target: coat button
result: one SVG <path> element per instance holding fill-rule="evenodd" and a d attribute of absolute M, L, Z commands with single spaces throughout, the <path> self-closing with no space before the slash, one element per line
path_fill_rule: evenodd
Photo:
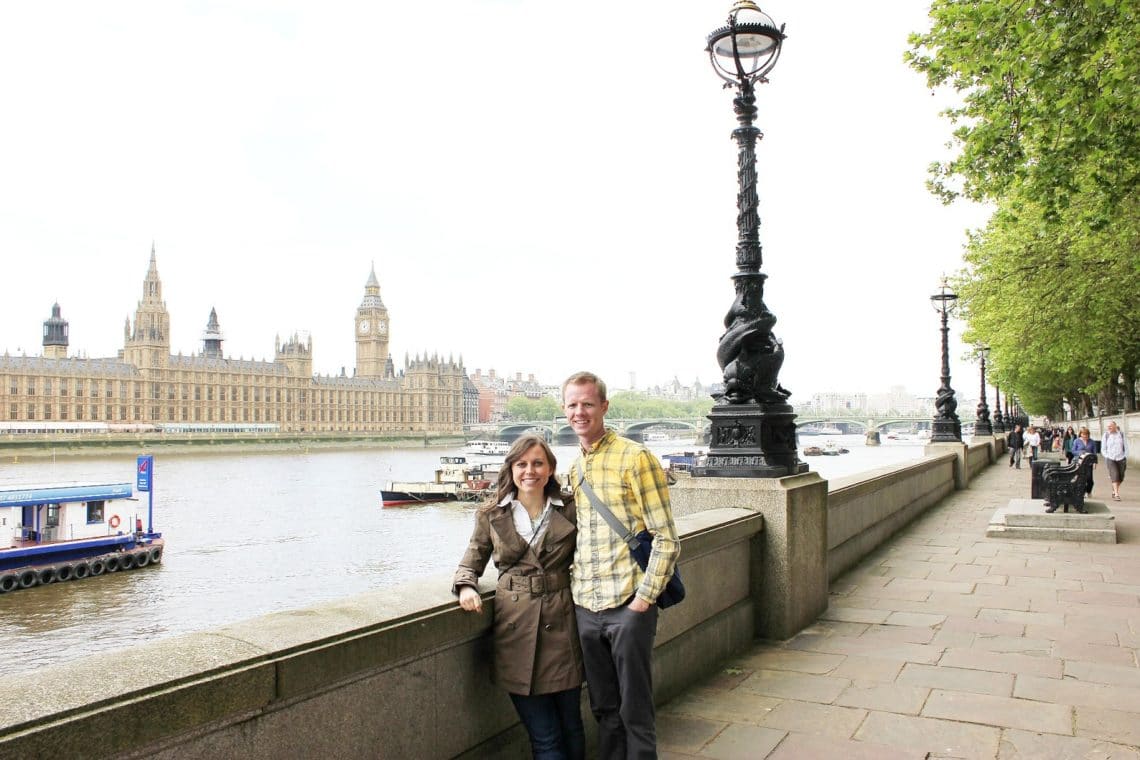
<path fill-rule="evenodd" d="M 553 628 L 552 624 L 548 623 L 544 625 L 544 629 L 550 632 Z"/>
<path fill-rule="evenodd" d="M 518 594 L 514 594 L 513 596 L 512 594 L 512 601 L 516 601 L 517 602 L 519 598 Z"/>

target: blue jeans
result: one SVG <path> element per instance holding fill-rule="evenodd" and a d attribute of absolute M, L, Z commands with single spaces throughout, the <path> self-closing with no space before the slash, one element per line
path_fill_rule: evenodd
<path fill-rule="evenodd" d="M 537 760 L 583 760 L 585 753 L 585 736 L 580 710 L 580 686 L 572 689 L 540 695 L 527 695 L 509 694 L 511 699 L 530 738 L 533 756 Z"/>

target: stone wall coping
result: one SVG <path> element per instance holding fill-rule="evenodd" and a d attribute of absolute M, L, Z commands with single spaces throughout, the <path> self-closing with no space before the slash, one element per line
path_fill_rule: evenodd
<path fill-rule="evenodd" d="M 420 657 L 437 649 L 481 637 L 491 626 L 493 603 L 478 615 L 461 612 L 450 592 L 450 574 L 436 576 L 305 608 L 272 613 L 207 631 L 190 633 L 135 646 L 126 651 L 101 653 L 26 673 L 0 676 L 0 755 L 5 756 L 4 744 L 23 733 L 36 731 L 65 719 L 79 735 L 109 721 L 130 721 L 136 703 L 157 700 L 163 705 L 164 725 L 135 727 L 136 746 L 233 715 L 251 711 L 366 676 L 382 668 Z M 682 566 L 731 543 L 748 540 L 763 529 L 763 516 L 748 509 L 721 508 L 677 518 L 678 531 L 683 541 Z M 492 571 L 481 581 L 481 590 L 491 597 L 495 584 Z M 204 700 L 199 685 L 216 696 Z"/>
<path fill-rule="evenodd" d="M 952 452 L 935 454 L 927 454 L 909 463 L 894 464 L 831 481 L 829 492 L 829 504 L 833 506 L 837 503 L 856 498 L 872 492 L 880 491 L 884 486 L 908 480 L 916 474 L 926 471 L 932 471 L 956 458 L 956 454 Z"/>

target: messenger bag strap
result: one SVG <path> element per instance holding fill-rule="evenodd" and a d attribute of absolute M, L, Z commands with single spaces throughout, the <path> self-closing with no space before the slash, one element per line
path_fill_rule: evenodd
<path fill-rule="evenodd" d="M 627 526 L 623 525 L 607 506 L 600 499 L 585 478 L 584 466 L 579 473 L 578 485 L 588 497 L 591 503 L 615 533 L 619 535 L 632 551 L 639 546 L 640 542 L 632 533 Z"/>

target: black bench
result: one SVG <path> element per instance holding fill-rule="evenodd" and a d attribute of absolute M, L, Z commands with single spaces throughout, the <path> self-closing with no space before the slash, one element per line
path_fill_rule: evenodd
<path fill-rule="evenodd" d="M 1063 506 L 1066 514 L 1070 505 L 1079 513 L 1086 513 L 1084 502 L 1087 488 L 1092 476 L 1093 468 L 1097 461 L 1096 454 L 1085 453 L 1068 465 L 1052 465 L 1044 468 L 1042 478 L 1045 494 L 1046 512 L 1051 513 L 1056 511 L 1059 506 Z"/>

